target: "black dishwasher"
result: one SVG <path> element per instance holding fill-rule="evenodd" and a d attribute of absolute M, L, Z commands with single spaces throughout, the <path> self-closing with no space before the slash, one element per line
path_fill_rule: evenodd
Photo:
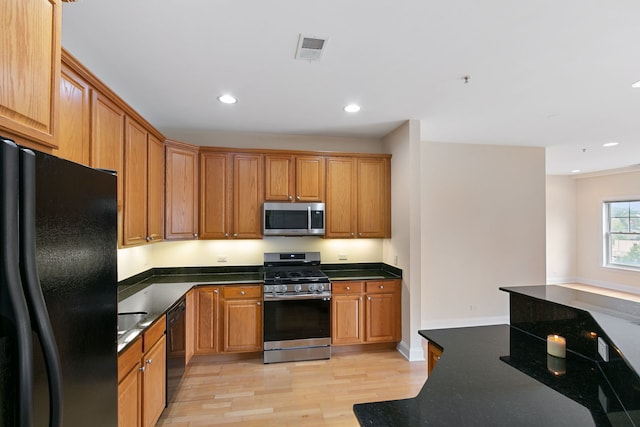
<path fill-rule="evenodd" d="M 167 397 L 166 401 L 168 405 L 173 399 L 185 371 L 186 359 L 185 347 L 186 325 L 185 321 L 186 305 L 185 298 L 183 297 L 167 311 L 167 344 L 166 348 L 167 364 L 167 377 L 166 375 Z"/>

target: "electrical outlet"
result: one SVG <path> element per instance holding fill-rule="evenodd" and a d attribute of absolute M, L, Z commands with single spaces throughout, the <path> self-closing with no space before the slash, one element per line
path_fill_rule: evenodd
<path fill-rule="evenodd" d="M 598 352 L 604 361 L 607 362 L 609 361 L 609 348 L 606 342 L 600 337 L 598 337 L 598 341 L 597 344 L 598 348 Z"/>
<path fill-rule="evenodd" d="M 338 254 L 338 260 L 348 260 L 348 258 L 347 254 Z"/>
<path fill-rule="evenodd" d="M 396 254 L 394 257 L 394 265 L 398 265 L 398 257 Z"/>
<path fill-rule="evenodd" d="M 227 256 L 223 255 L 219 255 L 218 257 L 217 255 L 217 262 L 227 262 Z"/>

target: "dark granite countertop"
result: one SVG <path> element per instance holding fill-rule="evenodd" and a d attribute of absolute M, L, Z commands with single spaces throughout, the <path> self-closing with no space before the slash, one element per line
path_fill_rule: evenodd
<path fill-rule="evenodd" d="M 120 336 L 118 348 L 121 352 L 142 333 L 144 329 L 164 313 L 193 287 L 203 285 L 232 285 L 263 284 L 262 266 L 239 266 L 235 267 L 202 267 L 162 268 L 152 269 L 122 281 L 118 285 L 118 313 L 146 313 L 138 324 L 134 325 Z M 403 277 L 401 270 L 382 263 L 357 263 L 355 264 L 327 264 L 320 266 L 331 280 L 355 280 L 394 279 Z"/>
<path fill-rule="evenodd" d="M 409 399 L 353 405 L 360 425 L 367 426 L 516 426 L 640 426 L 640 383 L 625 371 L 608 370 L 605 375 L 597 362 L 568 351 L 566 359 L 549 358 L 546 353 L 546 341 L 507 325 L 419 331 L 420 335 L 444 349 L 442 357 L 417 396 Z"/>
<path fill-rule="evenodd" d="M 525 296 L 579 310 L 587 313 L 595 320 L 602 331 L 602 335 L 606 335 L 624 359 L 636 372 L 640 372 L 640 303 L 632 300 L 598 293 L 599 289 L 595 287 L 585 286 L 578 288 L 566 286 L 550 285 L 503 287 L 499 289 L 507 292 Z M 582 289 L 591 289 L 588 292 Z"/>

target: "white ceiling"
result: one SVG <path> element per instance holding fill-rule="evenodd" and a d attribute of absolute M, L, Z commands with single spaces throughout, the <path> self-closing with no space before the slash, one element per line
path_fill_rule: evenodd
<path fill-rule="evenodd" d="M 640 164 L 640 90 L 630 86 L 640 79 L 640 57 L 637 46 L 640 39 L 640 2 L 636 0 L 325 0 L 82 0 L 63 4 L 62 45 L 167 137 L 180 139 L 181 129 L 351 136 L 380 138 L 408 119 L 421 119 L 423 140 L 445 142 L 547 146 L 547 174 L 569 174 L 573 168 L 588 172 Z M 322 60 L 312 63 L 293 59 L 300 34 L 329 38 Z M 220 104 L 215 98 L 222 93 L 233 93 L 240 101 L 233 106 Z M 341 107 L 354 101 L 363 107 L 357 115 L 344 112 Z M 603 142 L 618 141 L 618 147 L 604 149 Z"/>

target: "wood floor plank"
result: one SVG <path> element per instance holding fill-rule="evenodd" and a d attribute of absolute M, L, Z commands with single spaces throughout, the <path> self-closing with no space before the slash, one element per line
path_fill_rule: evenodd
<path fill-rule="evenodd" d="M 165 410 L 157 425 L 171 427 L 233 426 L 259 426 L 352 427 L 359 426 L 352 410 L 352 404 L 375 401 L 401 399 L 415 396 L 423 386 L 427 376 L 426 362 L 409 362 L 395 350 L 382 350 L 377 352 L 336 354 L 329 360 L 281 363 L 264 365 L 261 358 L 222 362 L 206 356 L 194 357 L 184 376 L 174 400 Z"/>

